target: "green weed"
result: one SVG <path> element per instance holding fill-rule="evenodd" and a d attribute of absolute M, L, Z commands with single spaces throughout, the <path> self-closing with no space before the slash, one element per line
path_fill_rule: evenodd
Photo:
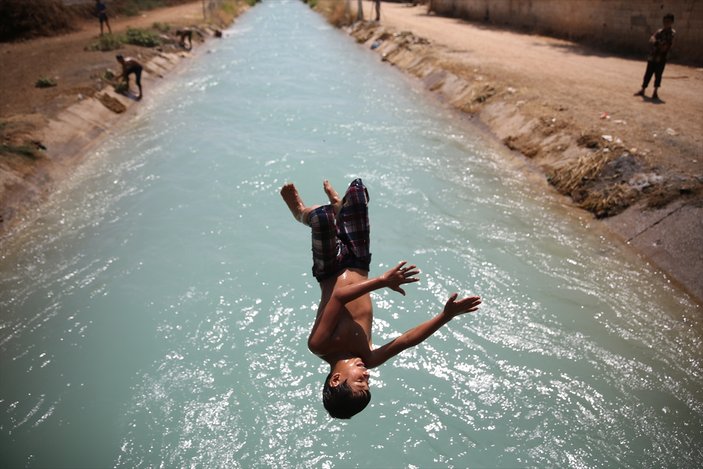
<path fill-rule="evenodd" d="M 35 83 L 35 87 L 40 88 L 47 88 L 57 86 L 57 82 L 54 80 L 50 78 L 46 77 L 40 77 Z"/>
<path fill-rule="evenodd" d="M 154 22 L 152 26 L 152 28 L 157 30 L 161 32 L 162 33 L 167 33 L 170 31 L 171 27 L 168 23 Z"/>
<path fill-rule="evenodd" d="M 110 51 L 118 49 L 122 47 L 122 41 L 120 37 L 116 35 L 108 34 L 99 37 L 98 41 L 95 42 L 87 46 L 85 49 L 89 51 Z"/>
<path fill-rule="evenodd" d="M 161 41 L 157 34 L 151 31 L 142 29 L 134 28 L 128 28 L 125 38 L 125 42 L 129 44 L 145 47 L 155 47 L 161 44 Z"/>
<path fill-rule="evenodd" d="M 120 82 L 114 85 L 114 88 L 116 93 L 126 95 L 129 91 L 129 86 L 127 82 L 121 81 Z"/>

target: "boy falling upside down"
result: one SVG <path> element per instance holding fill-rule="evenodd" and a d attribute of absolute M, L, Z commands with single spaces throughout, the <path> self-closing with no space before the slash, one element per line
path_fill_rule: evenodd
<path fill-rule="evenodd" d="M 295 219 L 310 227 L 312 231 L 313 273 L 321 287 L 321 299 L 316 318 L 308 339 L 308 348 L 330 365 L 330 373 L 325 379 L 323 390 L 323 404 L 332 417 L 347 419 L 364 409 L 370 400 L 368 369 L 377 367 L 409 347 L 417 345 L 458 315 L 476 311 L 481 302 L 477 295 L 457 301 L 457 293 L 450 296 L 441 312 L 431 319 L 413 328 L 381 347 L 373 348 L 371 341 L 371 332 L 373 316 L 370 292 L 387 287 L 405 296 L 402 284 L 418 282 L 419 269 L 403 261 L 379 277 L 368 279 L 371 256 L 369 248 L 368 192 L 360 179 L 354 179 L 342 200 L 328 181 L 324 181 L 323 187 L 331 204 L 306 207 L 293 183 L 284 185 L 280 193 Z"/>

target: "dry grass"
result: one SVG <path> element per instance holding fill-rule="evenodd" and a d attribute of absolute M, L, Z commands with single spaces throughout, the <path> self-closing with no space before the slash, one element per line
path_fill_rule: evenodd
<path fill-rule="evenodd" d="M 638 191 L 626 183 L 621 183 L 609 186 L 601 190 L 588 192 L 584 199 L 580 201 L 579 206 L 593 213 L 599 218 L 609 217 L 619 213 L 630 205 L 638 198 Z"/>
<path fill-rule="evenodd" d="M 632 204 L 639 196 L 639 191 L 627 183 L 623 182 L 612 184 L 606 184 L 599 178 L 604 168 L 612 160 L 612 153 L 596 152 L 586 154 L 554 171 L 550 177 L 550 181 L 560 193 L 570 196 L 580 207 L 593 213 L 599 218 L 612 216 L 620 212 Z"/>
<path fill-rule="evenodd" d="M 352 24 L 354 20 L 351 9 L 349 8 L 350 4 L 345 0 L 317 0 L 311 3 L 315 10 L 323 14 L 332 25 L 339 27 Z"/>
<path fill-rule="evenodd" d="M 588 153 L 581 156 L 576 160 L 564 165 L 552 174 L 549 181 L 556 187 L 558 191 L 564 194 L 571 194 L 582 188 L 586 182 L 593 181 L 610 159 L 610 153 L 597 152 L 595 153 Z"/>
<path fill-rule="evenodd" d="M 126 111 L 126 106 L 119 101 L 115 98 L 105 93 L 98 96 L 99 101 L 106 107 L 112 111 L 116 113 L 122 113 Z"/>
<path fill-rule="evenodd" d="M 210 22 L 221 27 L 231 24 L 236 17 L 251 3 L 245 0 L 221 0 L 218 7 L 210 13 Z"/>

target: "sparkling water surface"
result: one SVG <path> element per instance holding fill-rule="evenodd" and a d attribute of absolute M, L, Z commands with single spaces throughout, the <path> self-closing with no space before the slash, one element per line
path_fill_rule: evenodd
<path fill-rule="evenodd" d="M 229 32 L 158 90 L 149 90 L 136 119 L 97 149 L 31 225 L 0 245 L 0 467 L 548 467 L 696 467 L 703 459 L 703 352 L 700 308 L 653 269 L 593 226 L 588 217 L 565 207 L 543 187 L 527 180 L 520 161 L 428 97 L 408 80 L 297 1 L 269 0 L 247 12 Z M 311 275 L 309 230 L 294 222 L 277 192 L 285 181 L 296 182 L 306 203 L 323 203 L 322 180 L 328 178 L 341 192 L 352 178 L 361 176 L 369 188 L 374 276 L 404 258 L 420 266 L 422 281 L 409 287 L 406 298 L 389 291 L 374 292 L 374 342 L 379 345 L 439 311 L 450 292 L 481 294 L 485 301 L 479 313 L 458 318 L 422 344 L 372 372 L 372 403 L 348 423 L 329 419 L 319 400 L 326 366 L 305 348 L 319 298 L 319 289 Z"/>

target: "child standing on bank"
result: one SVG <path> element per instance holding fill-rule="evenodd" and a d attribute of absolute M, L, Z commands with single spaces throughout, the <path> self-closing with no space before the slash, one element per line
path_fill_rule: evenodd
<path fill-rule="evenodd" d="M 652 99 L 659 100 L 658 89 L 661 85 L 662 76 L 666 63 L 668 53 L 672 46 L 674 37 L 676 32 L 672 27 L 674 22 L 674 15 L 670 13 L 663 17 L 663 28 L 659 29 L 650 37 L 649 42 L 651 45 L 651 51 L 649 56 L 641 90 L 634 95 L 645 97 L 645 91 L 653 75 L 655 76 L 654 89 Z"/>

